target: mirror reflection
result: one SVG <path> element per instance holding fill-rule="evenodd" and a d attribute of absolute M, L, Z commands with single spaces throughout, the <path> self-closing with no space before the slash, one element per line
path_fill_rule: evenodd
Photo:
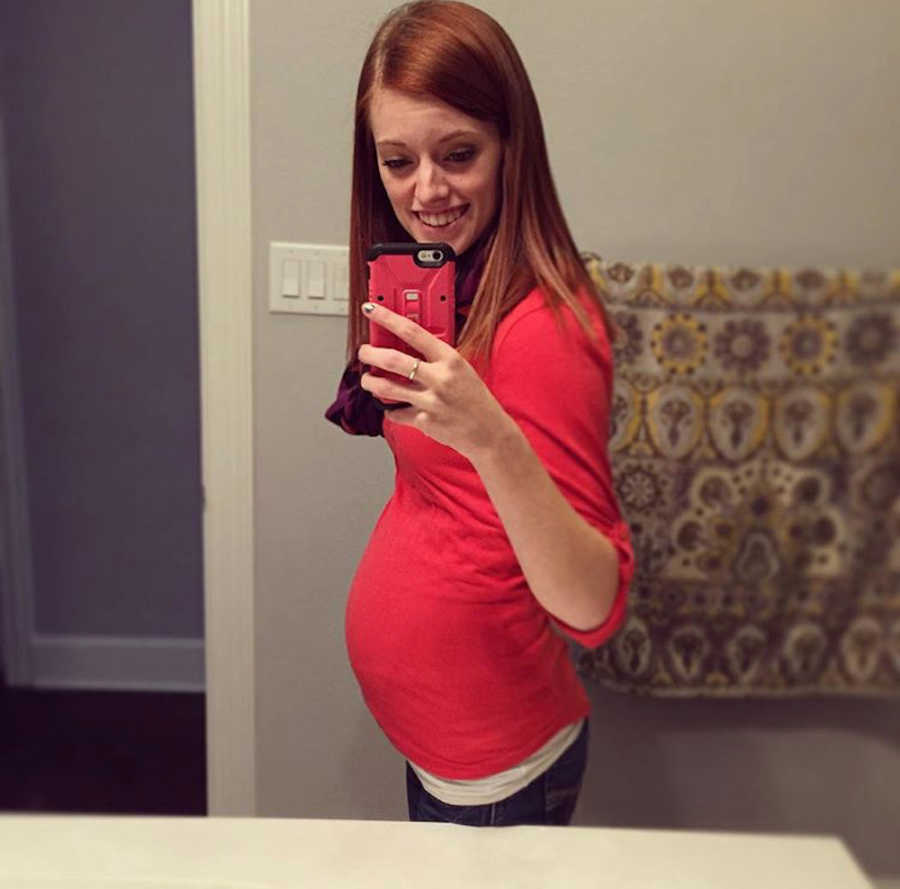
<path fill-rule="evenodd" d="M 496 817 L 498 805 L 553 774 L 557 824 L 838 834 L 871 874 L 900 875 L 892 828 L 898 775 L 896 289 L 891 232 L 894 85 L 882 72 L 898 12 L 881 3 L 867 17 L 701 7 L 559 8 L 553 17 L 491 3 L 489 21 L 421 24 L 385 68 L 384 6 L 348 9 L 344 44 L 334 10 L 252 3 L 255 295 L 265 307 L 267 240 L 350 243 L 348 319 L 255 315 L 259 697 L 259 814 L 364 819 Z M 4 650 L 8 810 L 205 812 L 200 434 L 190 4 L 36 3 L 2 5 L 3 216 Z M 409 303 L 383 302 L 368 316 L 365 274 L 400 274 L 402 254 L 366 255 L 373 243 L 446 243 L 453 251 L 454 310 L 420 336 L 397 324 Z M 53 762 L 45 791 L 24 776 L 34 762 Z M 549 291 L 570 323 L 564 337 L 542 299 Z M 491 366 L 482 354 L 497 329 L 508 347 Z M 468 65 L 452 52 L 469 34 L 478 47 Z M 525 82 L 512 60 L 520 56 L 536 101 L 521 103 Z M 306 467 L 341 466 L 330 485 Z M 284 109 L 315 107 L 316 127 Z M 493 82 L 479 67 L 509 61 Z"/>

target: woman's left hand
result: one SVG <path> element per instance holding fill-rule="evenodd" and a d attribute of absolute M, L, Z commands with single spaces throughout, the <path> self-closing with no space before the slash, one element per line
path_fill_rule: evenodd
<path fill-rule="evenodd" d="M 384 413 L 385 420 L 416 428 L 433 439 L 456 450 L 469 459 L 489 448 L 502 434 L 511 420 L 471 365 L 456 349 L 433 335 L 420 325 L 383 306 L 376 306 L 367 318 L 388 330 L 423 356 L 412 382 L 405 384 L 366 373 L 361 376 L 361 386 L 378 398 L 408 402 L 411 406 Z M 415 362 L 413 357 L 395 349 L 381 348 L 365 344 L 358 350 L 360 362 L 403 376 L 408 376 Z"/>

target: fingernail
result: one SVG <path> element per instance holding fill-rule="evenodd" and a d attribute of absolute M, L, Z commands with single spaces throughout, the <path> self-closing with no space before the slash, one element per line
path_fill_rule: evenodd
<path fill-rule="evenodd" d="M 369 302 L 363 304 L 362 309 L 366 314 L 370 314 L 375 309 L 375 305 Z"/>

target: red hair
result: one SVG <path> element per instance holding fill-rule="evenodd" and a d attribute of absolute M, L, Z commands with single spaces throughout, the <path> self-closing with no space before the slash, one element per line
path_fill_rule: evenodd
<path fill-rule="evenodd" d="M 503 146 L 498 214 L 494 231 L 485 233 L 486 262 L 457 350 L 470 361 L 483 354 L 490 365 L 490 349 L 498 322 L 536 286 L 540 286 L 559 324 L 561 303 L 569 305 L 592 340 L 597 335 L 575 294 L 582 294 L 595 304 L 603 319 L 608 338 L 613 339 L 609 316 L 571 236 L 558 199 L 549 166 L 541 118 L 531 84 L 514 44 L 500 25 L 482 10 L 456 0 L 420 0 L 395 8 L 380 25 L 367 52 L 359 78 L 356 101 L 349 249 L 349 288 L 348 361 L 356 361 L 359 346 L 368 341 L 366 320 L 359 309 L 366 299 L 365 256 L 368 246 L 379 241 L 408 242 L 410 237 L 397 220 L 379 176 L 369 113 L 374 90 L 388 87 L 420 98 L 435 98 L 478 120 L 495 123 Z"/>

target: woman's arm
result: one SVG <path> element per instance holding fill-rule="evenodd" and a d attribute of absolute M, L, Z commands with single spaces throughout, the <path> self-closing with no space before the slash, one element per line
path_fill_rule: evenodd
<path fill-rule="evenodd" d="M 612 543 L 579 515 L 563 495 L 543 465 L 520 427 L 508 414 L 492 443 L 470 459 L 478 473 L 502 522 L 532 593 L 549 613 L 574 629 L 589 630 L 603 623 L 612 609 L 619 582 L 618 555 Z"/>

